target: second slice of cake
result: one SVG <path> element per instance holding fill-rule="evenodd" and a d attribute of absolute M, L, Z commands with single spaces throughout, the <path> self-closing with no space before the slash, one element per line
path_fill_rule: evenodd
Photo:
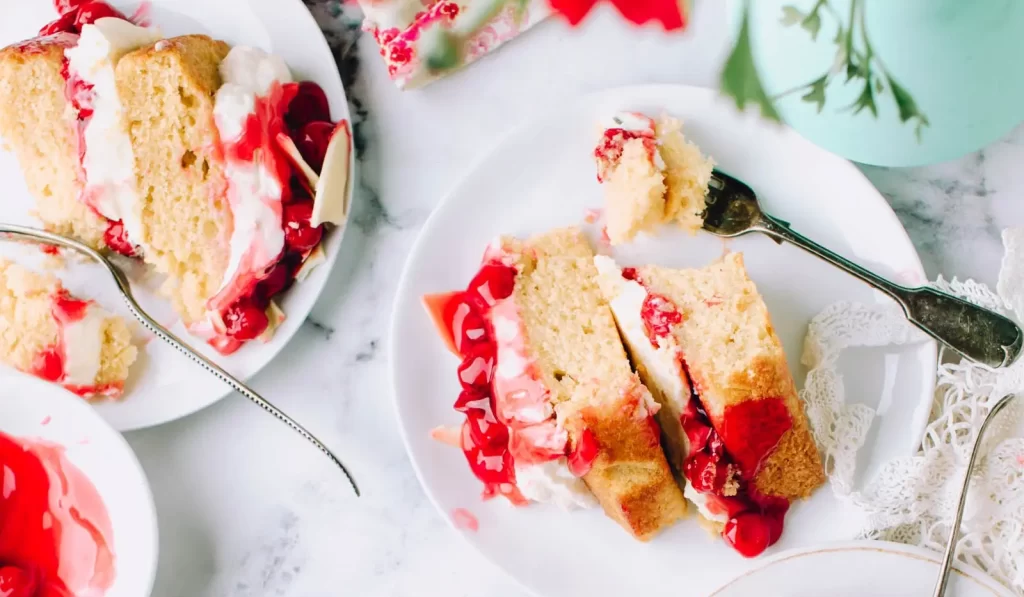
<path fill-rule="evenodd" d="M 779 340 L 761 296 L 745 271 L 741 253 L 732 253 L 704 269 L 677 270 L 655 266 L 620 268 L 608 257 L 595 257 L 601 286 L 642 379 L 661 404 L 659 418 L 672 464 L 685 478 L 685 496 L 697 505 L 704 519 L 744 556 L 756 555 L 779 539 L 790 501 L 806 497 L 825 480 L 823 468 Z"/>
<path fill-rule="evenodd" d="M 660 431 L 653 417 L 658 407 L 629 364 L 611 314 L 598 289 L 591 247 L 577 229 L 562 229 L 524 241 L 505 237 L 489 248 L 480 272 L 463 292 L 427 298 L 451 348 L 464 359 L 458 373 L 463 389 L 455 407 L 467 416 L 459 442 L 475 474 L 485 483 L 485 495 L 503 494 L 519 504 L 528 499 L 587 505 L 587 487 L 609 516 L 642 541 L 685 515 L 685 504 L 660 446 Z"/>

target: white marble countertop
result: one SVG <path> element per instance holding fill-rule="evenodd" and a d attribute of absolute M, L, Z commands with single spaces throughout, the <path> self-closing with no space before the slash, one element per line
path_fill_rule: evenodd
<path fill-rule="evenodd" d="M 357 122 L 361 175 L 355 220 L 344 242 L 343 255 L 311 317 L 278 359 L 253 380 L 254 386 L 308 426 L 346 460 L 365 493 L 357 500 L 328 461 L 279 423 L 236 395 L 178 422 L 127 435 L 152 483 L 160 520 L 160 564 L 155 597 L 456 595 L 501 597 L 526 595 L 514 582 L 474 553 L 434 510 L 418 484 L 398 434 L 387 378 L 388 329 L 391 301 L 405 256 L 432 207 L 508 129 L 556 98 L 619 85 L 647 83 L 714 85 L 725 48 L 725 9 L 721 3 L 703 3 L 688 34 L 668 36 L 656 30 L 632 30 L 607 9 L 591 16 L 582 28 L 573 31 L 560 22 L 548 22 L 478 64 L 422 90 L 401 92 L 390 83 L 371 39 L 351 21 L 336 16 L 337 1 L 313 8 L 338 51 Z M 920 252 L 929 275 L 969 277 L 994 285 L 1002 252 L 999 234 L 1003 227 L 1024 224 L 1024 168 L 1024 130 L 1018 129 L 1003 141 L 954 163 L 908 170 L 864 169 L 892 204 Z"/>

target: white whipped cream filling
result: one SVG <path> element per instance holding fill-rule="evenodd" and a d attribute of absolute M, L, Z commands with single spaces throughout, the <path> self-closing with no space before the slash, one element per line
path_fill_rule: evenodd
<path fill-rule="evenodd" d="M 230 256 L 221 287 L 226 287 L 238 274 L 244 256 L 253 250 L 253 265 L 268 264 L 280 254 L 284 247 L 284 234 L 281 223 L 280 209 L 273 208 L 281 202 L 282 185 L 274 173 L 267 170 L 260 161 L 243 161 L 228 159 L 225 168 L 234 223 L 230 244 Z M 274 82 L 287 83 L 293 81 L 288 68 L 281 58 L 255 48 L 239 46 L 231 50 L 219 66 L 224 83 L 215 96 L 214 117 L 222 142 L 226 144 L 239 141 L 249 115 L 254 111 L 256 98 L 266 94 Z"/>
<path fill-rule="evenodd" d="M 608 302 L 621 332 L 635 359 L 643 363 L 649 374 L 653 377 L 656 384 L 680 412 L 690 399 L 690 389 L 683 381 L 674 341 L 659 342 L 659 346 L 655 348 L 647 335 L 642 317 L 642 306 L 649 293 L 643 285 L 633 280 L 628 280 L 622 277 L 620 268 L 610 257 L 598 255 L 594 257 L 594 262 L 601 277 L 609 282 L 607 286 L 616 289 L 615 296 Z"/>
<path fill-rule="evenodd" d="M 706 519 L 724 524 L 730 519 L 725 512 L 717 514 L 712 513 L 707 507 L 708 499 L 707 495 L 699 492 L 693 488 L 689 480 L 685 480 L 684 492 L 684 497 L 694 504 L 697 508 L 701 516 Z"/>
<path fill-rule="evenodd" d="M 93 113 L 83 132 L 86 148 L 82 161 L 86 177 L 86 198 L 90 205 L 109 220 L 122 221 L 129 239 L 138 245 L 142 237 L 141 213 L 135 184 L 133 152 L 129 135 L 123 121 L 123 109 L 116 86 L 115 67 L 120 58 L 127 53 L 161 40 L 162 36 L 157 29 L 140 27 L 119 18 L 106 17 L 83 27 L 76 46 L 65 51 L 70 73 L 93 87 Z"/>
<path fill-rule="evenodd" d="M 656 126 L 654 120 L 642 114 L 631 112 L 618 112 L 606 124 L 605 129 L 612 128 L 618 128 L 629 131 L 643 132 L 647 132 L 656 139 L 660 146 L 660 139 L 657 138 L 656 131 Z M 655 166 L 658 170 L 663 172 L 667 166 L 659 151 L 655 150 L 653 156 L 653 161 Z"/>
<path fill-rule="evenodd" d="M 101 308 L 90 305 L 82 319 L 62 324 L 62 337 L 64 352 L 64 376 L 60 383 L 67 385 L 82 386 L 93 386 L 101 369 L 101 354 L 103 342 L 103 325 L 106 315 Z"/>
<path fill-rule="evenodd" d="M 516 484 L 523 496 L 533 501 L 553 504 L 565 510 L 594 507 L 598 504 L 596 499 L 581 479 L 574 476 L 568 468 L 567 459 L 563 457 L 558 459 L 541 463 L 522 465 L 515 463 Z"/>
<path fill-rule="evenodd" d="M 645 287 L 634 280 L 628 280 L 622 277 L 620 267 L 608 256 L 595 256 L 594 261 L 600 275 L 609 284 L 601 286 L 615 288 L 615 294 L 609 304 L 620 330 L 626 341 L 634 358 L 643 363 L 648 373 L 662 390 L 665 398 L 670 401 L 681 411 L 690 399 L 690 389 L 683 381 L 676 349 L 672 340 L 654 348 L 647 335 L 641 314 L 643 304 L 648 294 Z M 703 517 L 710 520 L 725 523 L 729 518 L 724 514 L 713 514 L 707 507 L 708 497 L 694 489 L 689 481 L 685 479 L 684 496 L 696 506 Z"/>

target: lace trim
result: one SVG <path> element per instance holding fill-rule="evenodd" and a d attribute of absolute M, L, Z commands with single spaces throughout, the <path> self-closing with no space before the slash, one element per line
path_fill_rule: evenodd
<path fill-rule="evenodd" d="M 960 360 L 952 351 L 940 349 L 936 392 L 929 422 L 916 455 L 887 462 L 861 489 L 855 486 L 857 454 L 864 444 L 876 414 L 870 406 L 847 403 L 842 379 L 835 365 L 846 348 L 912 344 L 926 339 L 925 335 L 907 322 L 897 304 L 871 305 L 843 302 L 831 305 L 813 319 L 807 333 L 802 361 L 810 369 L 801 394 L 836 497 L 864 512 L 867 521 L 859 536 L 912 544 L 939 550 L 944 547 L 969 453 L 981 424 L 993 404 L 1009 392 L 1024 392 L 1024 359 L 1001 371 Z M 1010 406 L 989 429 L 972 484 L 957 549 L 958 560 L 978 567 L 1024 596 L 1024 426 L 1024 397 Z M 1020 321 L 1024 320 L 1024 228 L 1003 231 L 1005 252 L 996 293 L 976 281 L 938 278 L 932 285 Z"/>

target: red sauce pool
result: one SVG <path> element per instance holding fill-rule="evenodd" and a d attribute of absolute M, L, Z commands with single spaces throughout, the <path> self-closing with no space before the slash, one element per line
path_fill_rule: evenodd
<path fill-rule="evenodd" d="M 0 432 L 0 594 L 10 597 L 66 597 L 78 595 L 103 596 L 116 578 L 112 528 L 108 513 L 96 489 L 80 470 L 67 460 L 62 447 L 41 441 L 12 437 Z"/>

